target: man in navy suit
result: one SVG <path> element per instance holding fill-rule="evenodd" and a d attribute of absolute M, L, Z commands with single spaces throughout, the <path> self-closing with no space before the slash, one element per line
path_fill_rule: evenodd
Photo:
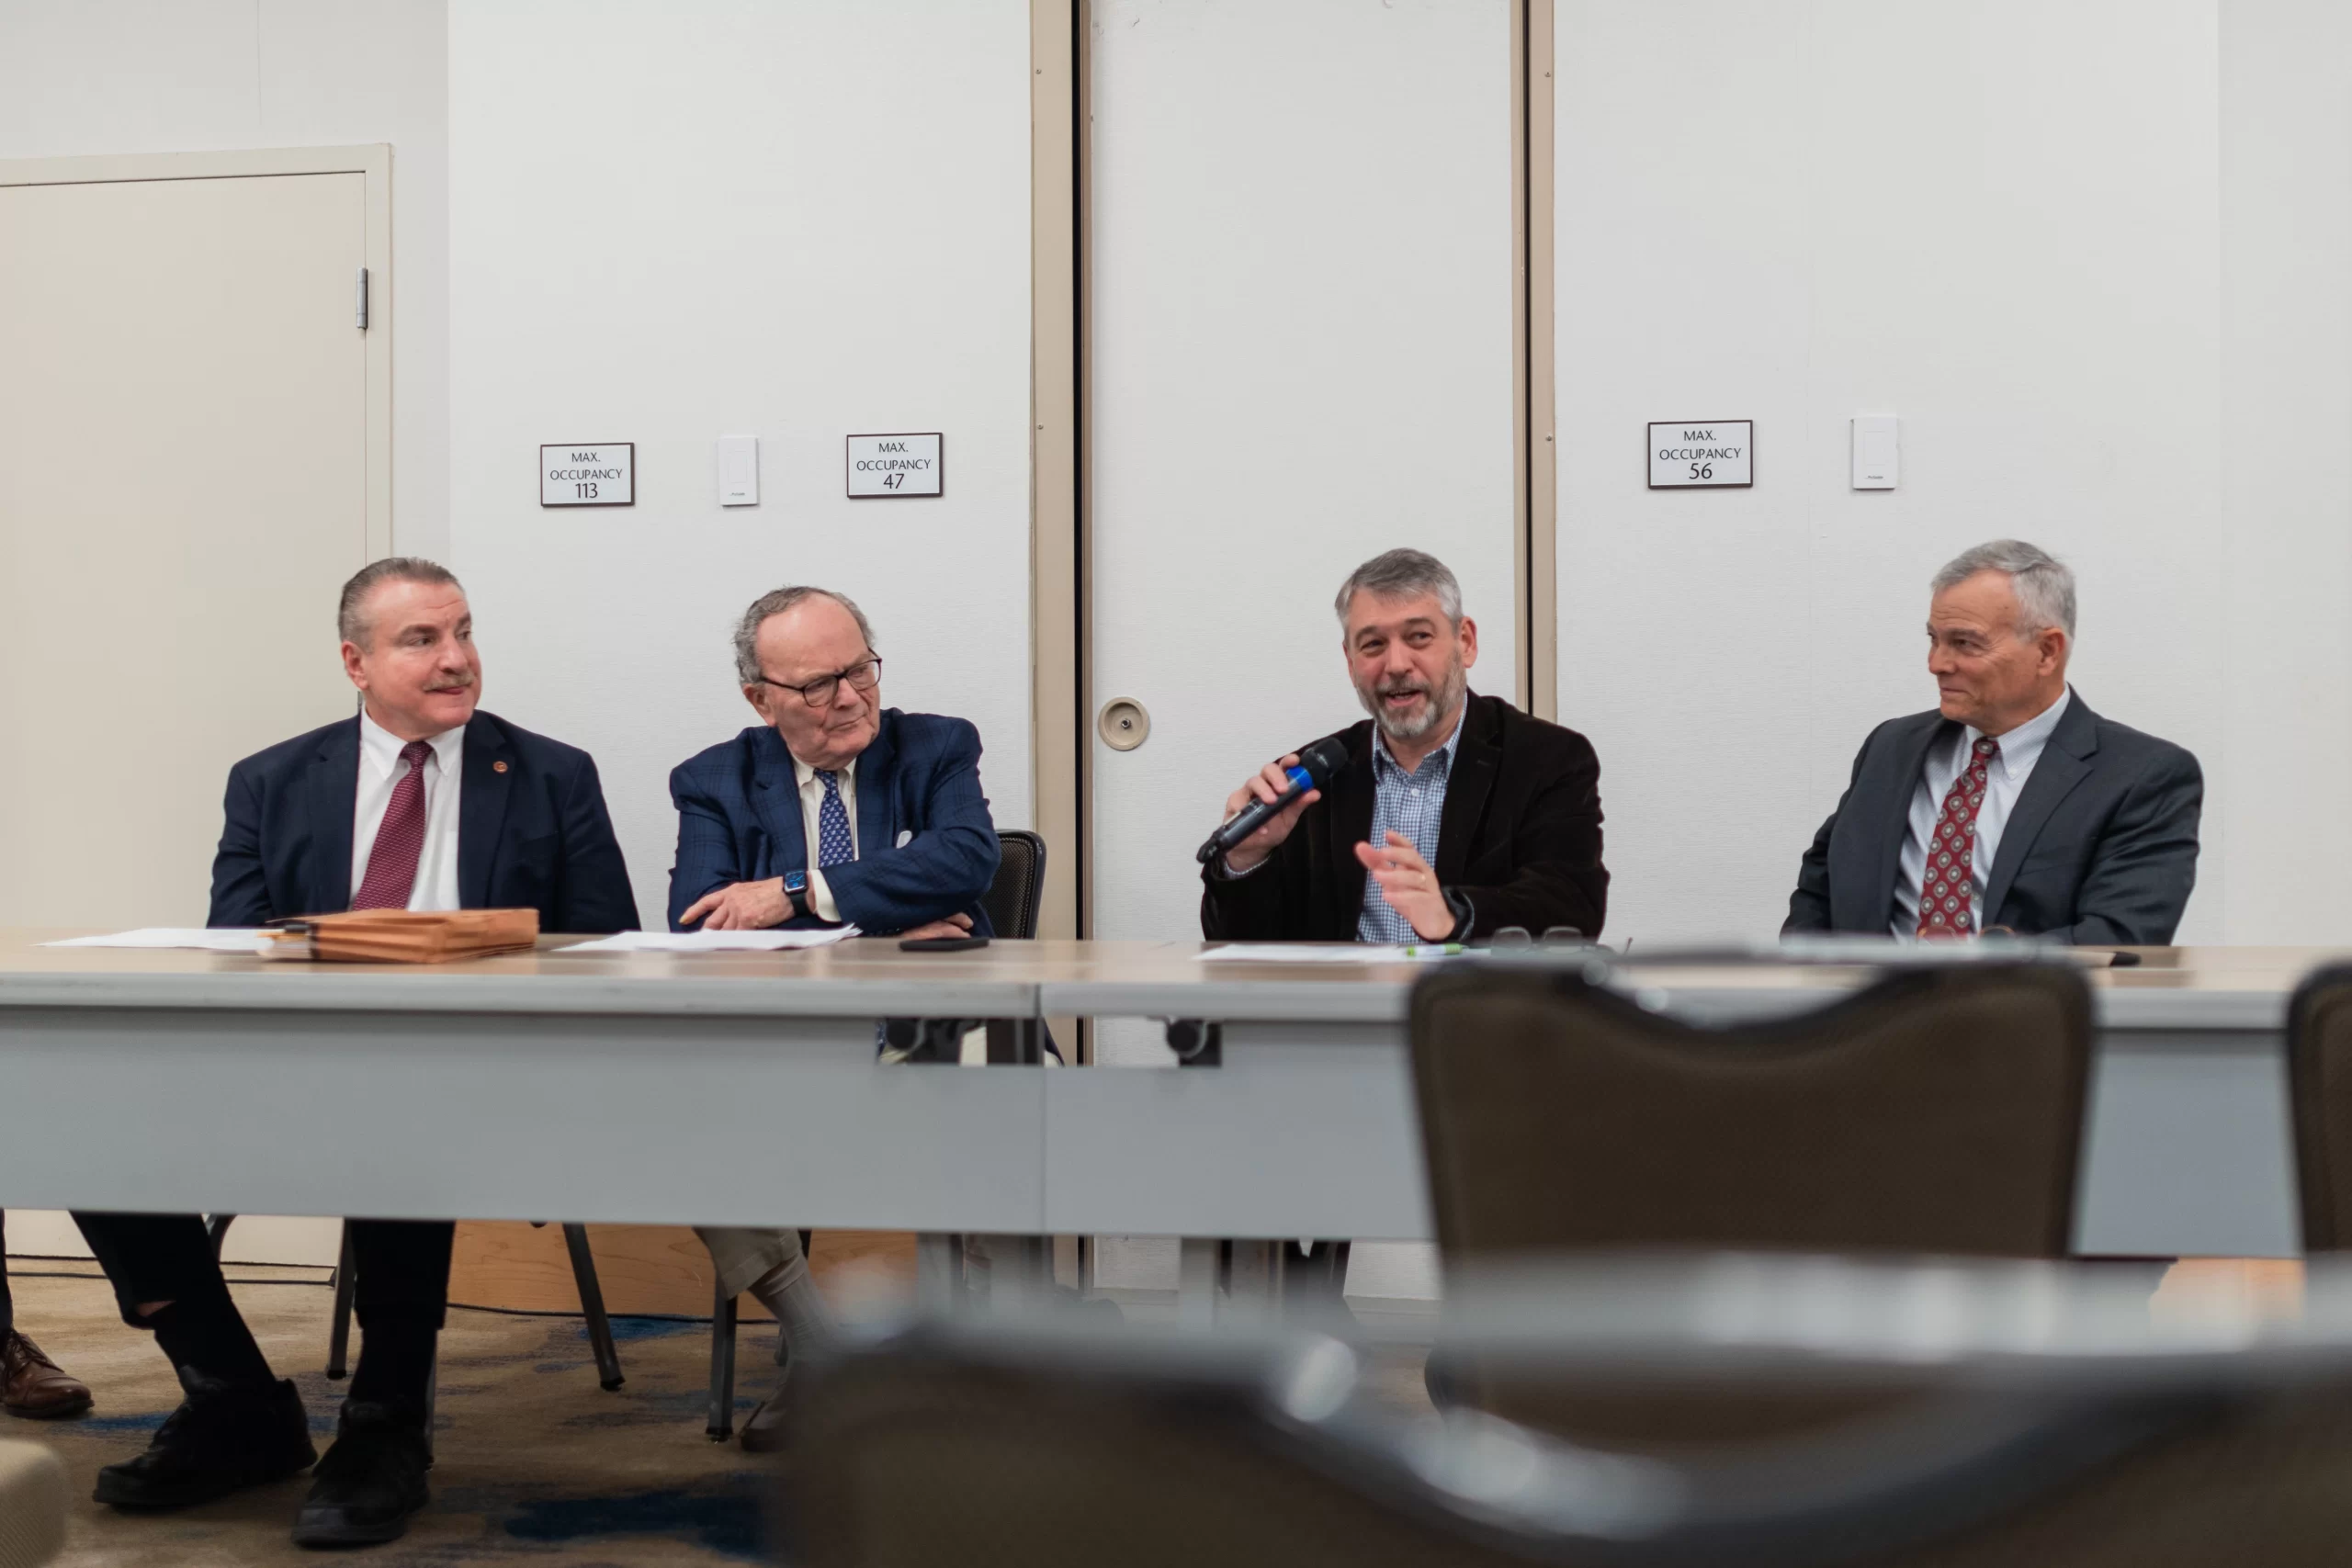
<path fill-rule="evenodd" d="M 863 932 L 925 937 L 991 935 L 981 900 L 998 868 L 1000 846 L 978 775 L 980 737 L 969 721 L 881 707 L 879 660 L 866 617 L 847 597 L 813 587 L 783 587 L 754 601 L 738 625 L 733 649 L 742 694 L 763 722 L 676 767 L 669 782 L 681 823 L 668 903 L 673 928 L 719 931 L 854 923 Z M 787 1357 L 820 1348 L 831 1330 L 793 1231 L 700 1227 L 728 1295 L 749 1290 L 777 1316 Z M 760 1452 L 777 1446 L 783 1401 L 773 1394 L 742 1427 L 743 1447 Z"/>
<path fill-rule="evenodd" d="M 482 673 L 465 593 L 451 572 L 429 561 L 397 557 L 369 565 L 345 585 L 338 614 L 345 671 L 363 695 L 361 713 L 248 757 L 231 770 L 208 921 L 215 927 L 252 927 L 279 918 L 356 908 L 536 908 L 544 931 L 605 932 L 637 928 L 634 897 L 590 756 L 477 710 Z M 291 1382 L 277 1380 L 232 1303 L 198 1217 L 93 1213 L 75 1216 L 115 1287 L 125 1321 L 153 1332 L 188 1394 L 143 1454 L 100 1471 L 96 1500 L 138 1510 L 182 1506 L 295 1473 L 313 1461 L 304 1411 Z M 426 1499 L 428 1387 L 446 1306 L 452 1222 L 353 1219 L 350 1227 L 362 1345 L 334 1445 L 319 1463 L 293 1536 L 303 1546 L 347 1546 L 396 1539 Z"/>
<path fill-rule="evenodd" d="M 2188 750 L 2096 714 L 2066 682 L 2075 620 L 2075 581 L 2068 567 L 2030 543 L 2000 539 L 1967 551 L 1939 571 L 1931 585 L 1928 669 L 1939 686 L 1939 708 L 1880 724 L 1857 755 L 1849 788 L 1804 855 L 1783 931 L 1962 939 L 1986 931 L 2051 938 L 2075 945 L 2169 944 L 2194 887 L 2202 791 L 2201 770 Z"/>

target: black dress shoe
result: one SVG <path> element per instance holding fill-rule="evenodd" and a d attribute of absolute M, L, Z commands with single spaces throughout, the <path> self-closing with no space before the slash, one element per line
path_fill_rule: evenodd
<path fill-rule="evenodd" d="M 253 1385 L 232 1385 L 190 1372 L 182 1378 L 188 1398 L 162 1424 L 147 1450 L 129 1461 L 99 1470 L 93 1500 L 122 1509 L 166 1509 L 188 1506 L 299 1473 L 316 1460 L 300 1399 L 291 1381 Z"/>
<path fill-rule="evenodd" d="M 410 1517 L 423 1508 L 429 1499 L 425 1473 L 430 1462 L 423 1419 L 374 1402 L 345 1401 L 337 1440 L 317 1466 L 311 1489 L 291 1534 L 295 1544 L 311 1548 L 356 1546 L 391 1541 L 405 1533 Z"/>

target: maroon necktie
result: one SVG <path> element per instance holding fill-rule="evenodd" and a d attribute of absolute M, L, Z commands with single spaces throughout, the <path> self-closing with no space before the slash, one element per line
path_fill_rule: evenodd
<path fill-rule="evenodd" d="M 423 769 L 433 751 L 429 742 L 413 740 L 404 746 L 399 757 L 409 768 L 395 784 L 371 850 L 363 881 L 350 907 L 355 910 L 405 909 L 409 905 L 421 854 L 426 819 Z"/>
<path fill-rule="evenodd" d="M 1971 903 L 1974 826 L 1986 791 L 1989 761 L 1999 753 L 1997 740 L 1983 736 L 1973 743 L 1972 758 L 1948 791 L 1929 849 L 1923 875 L 1917 930 L 1919 938 L 1952 938 L 1973 935 Z"/>

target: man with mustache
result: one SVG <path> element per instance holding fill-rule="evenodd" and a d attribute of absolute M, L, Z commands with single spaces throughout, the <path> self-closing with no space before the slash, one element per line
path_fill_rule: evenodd
<path fill-rule="evenodd" d="M 1589 940 L 1600 937 L 1607 906 L 1597 757 L 1584 736 L 1467 689 L 1478 641 L 1453 572 L 1430 555 L 1400 547 L 1364 562 L 1341 586 L 1335 603 L 1351 682 L 1371 717 L 1340 733 L 1349 761 L 1326 790 L 1309 790 L 1204 871 L 1201 926 L 1208 940 L 1439 942 L 1485 940 L 1502 928 L 1572 928 Z M 1318 1243 L 1289 1283 L 1337 1315 L 1346 1267 L 1346 1244 Z M 1295 752 L 1263 767 L 1225 800 L 1228 818 L 1254 800 L 1273 802 L 1290 786 L 1283 770 L 1298 761 Z"/>
<path fill-rule="evenodd" d="M 1001 849 L 979 777 L 980 735 L 968 720 L 883 707 L 879 694 L 881 663 L 865 615 L 846 595 L 810 586 L 787 586 L 755 599 L 739 621 L 733 642 L 736 682 L 762 722 L 679 764 L 669 781 L 680 824 L 669 908 L 673 929 L 718 931 L 853 923 L 867 934 L 949 939 L 992 935 L 982 902 L 998 867 Z M 763 1227 L 697 1227 L 729 1297 L 749 1291 L 776 1316 L 785 1364 L 821 1350 L 833 1333 L 795 1231 Z M 747 1451 L 774 1451 L 783 1433 L 783 1381 L 741 1430 Z"/>
<path fill-rule="evenodd" d="M 286 917 L 342 910 L 537 908 L 543 931 L 601 933 L 637 928 L 635 900 L 590 756 L 477 709 L 482 674 L 468 601 L 454 574 L 427 560 L 395 557 L 366 567 L 345 585 L 337 610 L 344 671 L 362 696 L 360 713 L 249 757 L 231 770 L 208 924 L 246 928 Z M 201 1223 L 195 1215 L 83 1213 L 75 1217 L 114 1285 L 124 1321 L 153 1332 L 188 1395 L 139 1457 L 100 1470 L 95 1499 L 129 1511 L 182 1507 L 297 1473 L 314 1461 L 302 1404 L 291 1382 L 277 1379 L 232 1302 Z M 396 1539 L 426 1499 L 428 1393 L 446 1303 L 454 1224 L 443 1220 L 352 1219 L 350 1230 L 362 1347 L 333 1446 L 318 1465 L 292 1537 L 306 1548 L 361 1545 Z"/>

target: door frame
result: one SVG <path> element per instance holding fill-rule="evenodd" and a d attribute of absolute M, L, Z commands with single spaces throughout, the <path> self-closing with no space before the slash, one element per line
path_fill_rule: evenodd
<path fill-rule="evenodd" d="M 0 186 L 143 182 L 357 173 L 365 176 L 363 256 L 369 276 L 369 321 L 364 333 L 364 407 L 365 539 L 370 558 L 390 554 L 393 541 L 392 439 L 392 323 L 394 319 L 390 221 L 391 148 L 388 143 L 346 146 L 94 155 L 0 161 Z"/>
<path fill-rule="evenodd" d="M 1090 188 L 1089 0 L 1031 0 L 1033 276 L 1032 495 L 1033 767 L 1036 828 L 1052 846 L 1040 936 L 1069 938 L 1092 935 L 1091 835 L 1091 508 L 1087 503 L 1087 238 Z M 1557 495 L 1555 340 L 1555 0 L 1510 0 L 1510 167 L 1513 209 L 1514 444 L 1516 456 L 1516 701 L 1539 718 L 1557 719 Z"/>

